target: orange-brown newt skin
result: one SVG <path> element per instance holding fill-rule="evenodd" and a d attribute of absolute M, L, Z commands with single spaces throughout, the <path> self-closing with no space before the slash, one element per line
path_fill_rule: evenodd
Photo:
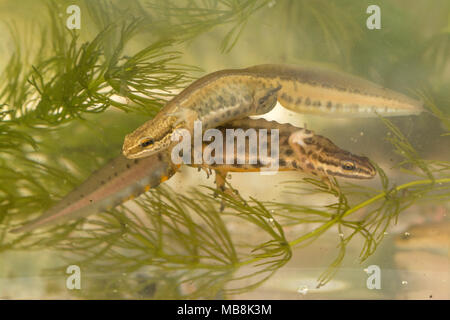
<path fill-rule="evenodd" d="M 78 218 L 104 211 L 133 198 L 157 186 L 174 175 L 179 167 L 173 164 L 168 152 L 161 152 L 142 159 L 127 159 L 121 155 L 107 163 L 104 167 L 94 173 L 83 183 L 40 217 L 13 231 L 18 232 L 30 231 L 36 228 L 64 222 L 70 219 Z M 272 147 L 270 136 L 272 130 L 276 129 L 279 133 L 279 171 L 299 171 L 326 178 L 333 176 L 363 179 L 372 178 L 376 172 L 368 159 L 351 153 L 338 147 L 330 140 L 309 130 L 300 128 L 287 124 L 280 124 L 274 121 L 267 121 L 263 119 L 254 120 L 246 119 L 234 121 L 218 128 L 226 140 L 226 129 L 241 129 L 246 130 L 252 128 L 258 132 L 262 129 L 266 129 L 269 155 Z M 204 164 L 198 166 L 207 169 L 212 169 L 219 173 L 216 177 L 217 186 L 224 190 L 225 177 L 227 172 L 241 172 L 260 171 L 264 165 L 259 157 L 254 165 L 249 163 L 249 152 L 248 147 L 243 154 L 244 159 L 238 159 L 239 154 L 234 152 L 233 164 Z"/>

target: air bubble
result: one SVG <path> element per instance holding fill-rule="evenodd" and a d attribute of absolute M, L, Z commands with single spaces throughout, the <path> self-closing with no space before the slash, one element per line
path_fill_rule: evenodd
<path fill-rule="evenodd" d="M 405 280 L 404 280 L 400 283 L 403 285 L 407 285 L 409 283 Z"/>
<path fill-rule="evenodd" d="M 302 286 L 297 289 L 297 292 L 303 295 L 306 295 L 309 289 L 308 286 L 304 285 L 306 286 Z"/>

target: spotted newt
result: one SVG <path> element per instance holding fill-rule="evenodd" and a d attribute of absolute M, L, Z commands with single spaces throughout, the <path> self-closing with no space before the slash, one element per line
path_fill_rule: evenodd
<path fill-rule="evenodd" d="M 136 197 L 165 181 L 175 174 L 179 166 L 172 163 L 168 152 L 160 152 L 145 158 L 139 159 L 127 159 L 122 155 L 112 160 L 99 170 L 93 173 L 87 180 L 57 203 L 40 217 L 13 231 L 18 232 L 29 231 L 33 229 L 66 221 L 70 219 L 78 218 L 103 211 Z M 259 133 L 262 128 L 269 138 L 272 130 L 279 129 L 279 171 L 300 171 L 322 177 L 372 178 L 377 173 L 367 157 L 355 155 L 336 146 L 332 141 L 309 130 L 296 127 L 289 124 L 280 124 L 274 121 L 267 121 L 263 119 L 253 120 L 246 118 L 216 128 L 222 132 L 225 140 L 227 129 L 254 129 Z M 260 158 L 253 164 L 249 164 L 249 149 L 240 155 L 246 158 L 242 161 L 238 160 L 239 153 L 235 152 L 235 157 L 231 164 L 203 164 L 191 166 L 216 170 L 216 184 L 224 191 L 226 172 L 236 172 L 259 171 L 264 165 Z M 271 139 L 267 138 L 268 150 L 272 148 Z M 205 148 L 210 144 L 204 143 Z"/>

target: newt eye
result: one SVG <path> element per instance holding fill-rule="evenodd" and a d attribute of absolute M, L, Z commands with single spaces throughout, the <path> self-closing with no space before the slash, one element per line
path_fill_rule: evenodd
<path fill-rule="evenodd" d="M 355 165 L 351 162 L 346 162 L 342 165 L 342 169 L 350 171 L 350 170 L 354 170 L 355 169 Z"/>
<path fill-rule="evenodd" d="M 148 138 L 149 139 L 145 139 L 141 141 L 140 146 L 143 148 L 145 148 L 149 146 L 154 144 L 154 139 Z"/>

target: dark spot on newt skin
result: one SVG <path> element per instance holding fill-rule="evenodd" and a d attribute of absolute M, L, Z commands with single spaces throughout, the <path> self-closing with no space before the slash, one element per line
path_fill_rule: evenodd
<path fill-rule="evenodd" d="M 130 169 L 131 165 L 130 167 L 130 164 L 126 164 L 126 168 L 129 169 Z"/>
<path fill-rule="evenodd" d="M 331 109 L 332 105 L 332 102 L 330 101 L 329 100 L 326 106 L 327 108 Z"/>
<path fill-rule="evenodd" d="M 285 152 L 286 155 L 289 156 L 293 154 L 293 150 L 291 149 L 287 149 Z"/>
<path fill-rule="evenodd" d="M 302 100 L 301 96 L 299 99 L 298 97 L 295 103 L 297 105 L 301 104 Z"/>
<path fill-rule="evenodd" d="M 140 161 L 138 159 L 134 159 L 134 163 L 136 164 Z"/>
<path fill-rule="evenodd" d="M 116 173 L 115 171 L 114 176 L 116 176 L 117 178 L 118 174 L 117 171 Z"/>
<path fill-rule="evenodd" d="M 304 154 L 306 153 L 305 149 L 301 146 L 299 144 L 298 148 L 301 153 Z"/>
<path fill-rule="evenodd" d="M 294 168 L 298 168 L 297 163 L 296 161 L 292 161 L 292 165 Z"/>
<path fill-rule="evenodd" d="M 279 165 L 283 167 L 286 165 L 286 161 L 283 159 L 279 159 Z"/>
<path fill-rule="evenodd" d="M 160 152 L 158 155 L 158 160 L 161 161 L 162 161 L 163 156 L 162 155 Z"/>
<path fill-rule="evenodd" d="M 105 181 L 102 180 L 101 183 L 103 186 L 105 183 Z"/>
<path fill-rule="evenodd" d="M 312 144 L 313 142 L 312 138 L 306 138 L 302 141 L 304 141 L 304 143 L 308 144 Z"/>
<path fill-rule="evenodd" d="M 233 96 L 231 96 L 231 100 L 230 101 L 232 105 L 236 104 L 236 98 Z"/>
<path fill-rule="evenodd" d="M 226 115 L 229 116 L 231 115 L 231 110 L 227 110 Z"/>
<path fill-rule="evenodd" d="M 308 162 L 307 167 L 308 169 L 313 170 L 315 169 L 313 168 L 315 168 L 313 164 L 309 163 Z"/>
<path fill-rule="evenodd" d="M 235 110 L 233 113 L 233 116 L 237 116 L 239 114 L 239 110 Z"/>
<path fill-rule="evenodd" d="M 284 93 L 281 95 L 282 100 L 283 99 L 286 100 L 286 101 L 291 103 L 293 101 L 292 96 L 291 98 L 288 94 Z"/>
<path fill-rule="evenodd" d="M 305 103 L 305 105 L 309 106 L 311 103 L 310 99 L 308 98 L 306 98 Z"/>

